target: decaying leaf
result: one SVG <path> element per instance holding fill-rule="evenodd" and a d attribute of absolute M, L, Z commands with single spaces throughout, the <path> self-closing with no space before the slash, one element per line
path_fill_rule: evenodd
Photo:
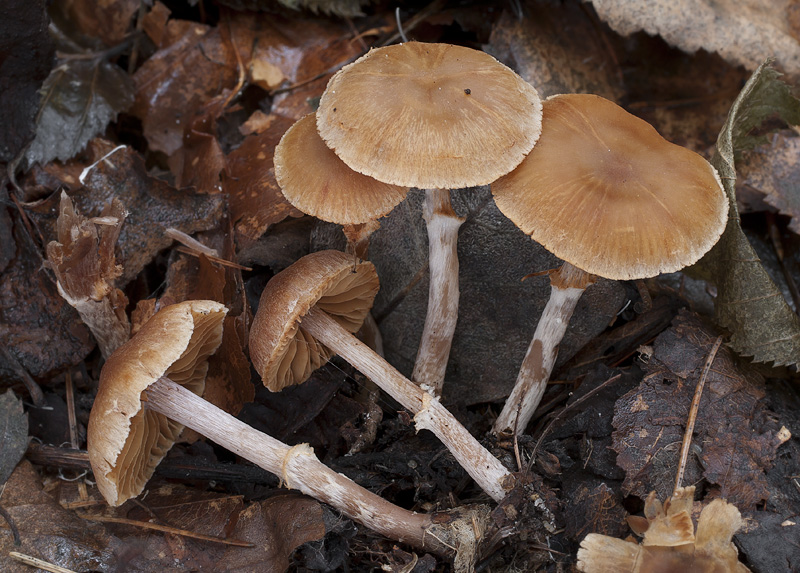
<path fill-rule="evenodd" d="M 53 4 L 51 8 L 59 13 L 64 20 L 69 22 L 72 37 L 79 34 L 92 40 L 99 38 L 106 46 L 112 46 L 123 41 L 133 26 L 133 19 L 139 8 L 140 0 L 106 0 L 99 2 L 95 0 L 64 0 Z"/>
<path fill-rule="evenodd" d="M 116 285 L 122 287 L 139 274 L 158 252 L 170 246 L 173 240 L 164 233 L 170 227 L 188 234 L 215 227 L 220 223 L 222 196 L 201 195 L 191 189 L 175 189 L 163 181 L 149 177 L 143 159 L 132 149 L 124 146 L 111 153 L 116 148 L 105 140 L 95 140 L 90 143 L 85 159 L 80 160 L 79 166 L 87 168 L 83 186 L 70 196 L 78 209 L 86 216 L 98 216 L 113 197 L 121 201 L 129 213 L 118 239 L 118 262 L 124 269 Z M 59 194 L 55 194 L 31 208 L 28 215 L 38 223 L 47 239 L 54 239 L 58 236 L 55 227 Z M 53 169 L 52 173 L 60 176 L 65 183 L 74 182 L 74 166 L 67 165 L 60 171 Z"/>
<path fill-rule="evenodd" d="M 28 423 L 27 418 L 23 411 L 22 403 L 10 389 L 0 396 L 0 488 L 6 482 L 23 456 L 28 446 Z"/>
<path fill-rule="evenodd" d="M 47 29 L 49 20 L 47 16 L 45 0 L 6 0 L 3 5 L 3 29 L 0 35 L 0 124 L 0 161 L 9 162 L 32 140 L 35 134 L 35 119 L 40 97 L 38 92 L 53 64 L 54 46 Z"/>
<path fill-rule="evenodd" d="M 271 113 L 263 124 L 259 133 L 248 136 L 239 147 L 228 155 L 228 171 L 225 179 L 224 189 L 228 195 L 232 221 L 234 222 L 237 242 L 240 249 L 250 245 L 265 233 L 268 227 L 281 221 L 288 216 L 298 217 L 303 215 L 284 198 L 275 179 L 273 161 L 274 149 L 287 129 L 293 124 L 293 120 Z"/>
<path fill-rule="evenodd" d="M 490 42 L 486 47 L 487 51 L 508 65 L 534 86 L 543 99 L 552 95 L 564 93 L 593 93 L 614 101 L 618 100 L 622 93 L 617 74 L 613 73 L 618 66 L 591 20 L 578 4 L 562 4 L 537 3 L 526 6 L 526 16 L 523 20 L 515 17 L 507 10 L 493 26 Z"/>
<path fill-rule="evenodd" d="M 19 530 L 22 546 L 14 548 L 12 536 L 0 529 L 0 569 L 5 573 L 27 573 L 32 570 L 29 566 L 16 562 L 8 555 L 9 551 L 16 551 L 39 558 L 72 571 L 111 571 L 116 567 L 115 550 L 120 548 L 120 544 L 101 525 L 89 523 L 79 518 L 71 511 L 62 508 L 53 496 L 44 491 L 37 470 L 24 459 L 17 467 L 5 486 L 2 499 L 3 506 L 14 520 Z M 6 524 L 0 520 L 1 527 Z"/>
<path fill-rule="evenodd" d="M 636 573 L 671 571 L 692 571 L 698 573 L 747 573 L 751 570 L 738 561 L 738 552 L 731 538 L 744 525 L 737 506 L 717 498 L 704 507 L 699 517 L 696 534 L 691 516 L 695 487 L 678 488 L 662 505 L 653 492 L 648 496 L 644 511 L 646 519 L 635 522 L 642 525 L 644 536 L 643 544 L 592 533 L 585 538 L 578 553 L 578 569 L 586 573 L 617 573 L 621 571 Z"/>
<path fill-rule="evenodd" d="M 764 194 L 766 202 L 784 214 L 792 217 L 788 227 L 797 234 L 800 234 L 800 138 L 787 132 L 780 132 L 772 137 L 770 142 L 762 145 L 745 154 L 737 164 L 737 170 L 740 174 L 741 184 Z"/>
<path fill-rule="evenodd" d="M 112 120 L 133 103 L 133 83 L 126 73 L 117 66 L 104 60 L 69 59 L 62 62 L 51 71 L 42 88 L 42 103 L 37 122 L 36 137 L 26 153 L 26 158 L 29 165 L 36 163 L 46 164 L 55 159 L 66 161 L 82 150 L 90 139 L 101 133 Z"/>
<path fill-rule="evenodd" d="M 49 376 L 67 366 L 76 364 L 86 357 L 95 346 L 89 331 L 73 308 L 68 305 L 58 293 L 54 281 L 46 275 L 42 267 L 40 255 L 20 221 L 14 220 L 12 227 L 13 238 L 17 246 L 16 255 L 0 276 L 0 345 L 8 349 L 8 354 L 22 368 L 36 378 Z M 0 374 L 15 380 L 17 368 L 5 361 L 4 354 L 0 352 Z"/>
<path fill-rule="evenodd" d="M 766 62 L 751 77 L 734 103 L 717 142 L 717 150 L 711 162 L 719 172 L 730 201 L 729 223 L 719 242 L 694 268 L 698 274 L 717 285 L 718 294 L 715 306 L 716 321 L 731 332 L 731 346 L 741 355 L 751 357 L 758 362 L 773 362 L 777 365 L 794 364 L 800 361 L 800 322 L 764 269 L 742 230 L 736 205 L 734 184 L 736 180 L 735 155 L 738 151 L 749 149 L 764 141 L 764 137 L 753 136 L 749 133 L 765 120 L 776 115 L 791 125 L 800 124 L 800 101 L 792 96 L 789 87 L 778 79 L 779 74 Z"/>
<path fill-rule="evenodd" d="M 626 473 L 623 490 L 643 498 L 652 490 L 662 497 L 669 495 L 674 484 L 681 442 L 693 395 L 707 356 L 718 334 L 695 315 L 682 311 L 671 328 L 655 338 L 653 355 L 645 367 L 646 375 L 640 385 L 619 399 L 615 407 L 613 446 L 618 455 L 617 463 Z M 747 364 L 738 364 L 736 356 L 728 347 L 718 351 L 706 381 L 697 417 L 693 441 L 695 448 L 686 469 L 685 482 L 694 483 L 703 477 L 720 488 L 721 495 L 745 510 L 768 498 L 770 492 L 764 473 L 771 467 L 779 446 L 786 441 L 786 430 L 778 427 L 764 406 L 764 379 Z"/>
<path fill-rule="evenodd" d="M 710 52 L 716 52 L 732 63 L 755 70 L 766 57 L 776 57 L 782 68 L 792 75 L 800 74 L 800 45 L 791 27 L 787 12 L 792 4 L 791 0 L 591 0 L 597 13 L 613 30 L 624 36 L 642 30 L 652 35 L 659 35 L 672 45 L 691 53 L 703 49 Z"/>
<path fill-rule="evenodd" d="M 219 29 L 188 21 L 172 20 L 167 23 L 159 50 L 138 69 L 134 76 L 136 87 L 136 99 L 131 112 L 142 120 L 145 135 L 152 150 L 172 155 L 181 147 L 186 123 L 193 119 L 196 111 L 212 98 L 235 86 L 237 77 L 237 65 L 235 56 L 229 44 L 223 41 Z"/>
<path fill-rule="evenodd" d="M 130 338 L 130 324 L 126 313 L 127 299 L 123 292 L 114 287 L 114 282 L 122 273 L 122 268 L 115 264 L 114 249 L 126 215 L 124 208 L 119 200 L 113 199 L 101 213 L 102 224 L 96 225 L 77 212 L 66 193 L 62 191 L 57 224 L 58 239 L 47 244 L 48 261 L 57 279 L 60 293 L 78 312 L 83 320 L 91 330 L 105 358 Z"/>

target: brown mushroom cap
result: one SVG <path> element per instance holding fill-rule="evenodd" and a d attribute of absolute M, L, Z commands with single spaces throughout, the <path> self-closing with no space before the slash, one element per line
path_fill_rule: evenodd
<path fill-rule="evenodd" d="M 338 251 L 326 250 L 307 255 L 273 277 L 267 284 L 261 296 L 258 310 L 251 326 L 249 341 L 251 359 L 265 386 L 272 391 L 279 391 L 287 386 L 303 382 L 330 358 L 331 352 L 300 328 L 302 318 L 314 305 L 329 314 L 333 319 L 350 332 L 356 332 L 364 321 L 379 287 L 378 277 L 373 265 L 367 261 L 354 264 L 354 257 Z"/>
<path fill-rule="evenodd" d="M 106 362 L 101 372 L 99 388 L 90 416 L 88 427 L 88 454 L 98 488 L 110 505 L 117 506 L 140 493 L 157 466 L 183 430 L 183 426 L 150 409 L 142 408 L 141 394 L 163 375 L 199 395 L 203 393 L 209 358 L 222 342 L 223 321 L 228 309 L 214 301 L 188 301 L 166 307 L 153 316 L 130 340 L 118 348 Z"/>
<path fill-rule="evenodd" d="M 486 53 L 455 45 L 409 42 L 376 49 L 340 70 L 329 82 L 317 112 L 317 127 L 322 138 L 351 169 L 387 183 L 409 187 L 447 189 L 487 184 L 515 168 L 536 143 L 541 128 L 541 102 L 536 90 L 511 70 Z"/>
<path fill-rule="evenodd" d="M 283 136 L 274 153 L 275 176 L 286 199 L 295 207 L 301 211 L 325 221 L 345 225 L 365 223 L 386 215 L 405 198 L 409 188 L 386 184 L 352 170 L 324 143 L 317 132 L 314 114 L 309 114 L 294 124 Z"/>
<path fill-rule="evenodd" d="M 612 279 L 640 279 L 678 270 L 695 262 L 715 244 L 724 230 L 727 220 L 728 202 L 716 170 L 698 154 L 664 140 L 652 126 L 607 100 L 595 95 L 571 94 L 551 97 L 544 104 L 542 136 L 534 149 L 515 170 L 491 185 L 498 208 L 520 228 L 558 257 L 589 273 Z"/>

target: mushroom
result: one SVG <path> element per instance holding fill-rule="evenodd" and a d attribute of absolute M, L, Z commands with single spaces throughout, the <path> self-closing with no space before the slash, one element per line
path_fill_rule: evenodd
<path fill-rule="evenodd" d="M 743 524 L 739 510 L 733 505 L 721 499 L 712 500 L 700 513 L 696 534 L 691 516 L 695 487 L 675 489 L 673 496 L 662 505 L 652 491 L 645 503 L 645 517 L 630 517 L 629 521 L 634 531 L 645 536 L 642 544 L 593 533 L 585 536 L 577 555 L 577 569 L 586 573 L 616 573 L 620 571 L 635 573 L 654 571 L 680 571 L 746 573 L 751 571 L 738 560 L 738 551 L 731 541 L 732 537 Z"/>
<path fill-rule="evenodd" d="M 318 134 L 314 114 L 309 114 L 295 123 L 283 136 L 274 153 L 275 177 L 286 199 L 295 207 L 304 213 L 325 221 L 343 225 L 350 244 L 358 243 L 349 238 L 355 231 L 385 215 L 406 197 L 408 188 L 387 184 L 352 170 L 324 143 Z"/>
<path fill-rule="evenodd" d="M 404 377 L 385 360 L 353 336 L 368 312 L 378 288 L 378 279 L 373 265 L 368 262 L 353 263 L 352 257 L 344 253 L 330 250 L 309 254 L 272 278 L 265 287 L 250 332 L 249 346 L 252 361 L 267 388 L 277 391 L 289 385 L 302 383 L 335 352 L 342 357 L 415 415 L 414 419 L 417 429 L 429 429 L 443 442 L 462 466 L 484 491 L 496 501 L 502 500 L 513 485 L 513 478 L 508 470 L 478 442 L 436 398 Z"/>
<path fill-rule="evenodd" d="M 698 154 L 663 139 L 652 126 L 605 99 L 595 95 L 573 94 L 552 96 L 545 101 L 542 135 L 536 146 L 519 167 L 491 185 L 497 207 L 522 230 L 566 263 L 551 275 L 552 293 L 521 366 L 516 384 L 493 428 L 496 433 L 523 432 L 546 388 L 567 325 L 583 290 L 599 276 L 615 280 L 641 279 L 679 270 L 698 261 L 719 239 L 727 222 L 728 203 L 716 170 Z"/>
<path fill-rule="evenodd" d="M 110 505 L 117 506 L 139 494 L 184 427 L 189 427 L 238 455 L 279 476 L 285 485 L 333 506 L 349 517 L 381 534 L 439 554 L 452 554 L 452 547 L 476 542 L 478 535 L 470 533 L 473 519 L 484 519 L 482 510 L 458 509 L 437 514 L 419 514 L 400 508 L 363 488 L 322 464 L 306 443 L 291 447 L 250 427 L 201 398 L 210 357 L 221 343 L 226 307 L 213 301 L 188 301 L 163 308 L 109 358 L 101 372 L 100 387 L 91 412 L 88 428 L 88 449 L 90 461 L 99 490 Z"/>
<path fill-rule="evenodd" d="M 484 52 L 453 45 L 410 42 L 376 49 L 338 71 L 329 82 L 317 112 L 317 127 L 323 140 L 353 170 L 389 184 L 427 189 L 423 209 L 429 240 L 429 304 L 412 378 L 440 395 L 458 312 L 458 279 L 457 234 L 462 221 L 452 209 L 449 189 L 486 185 L 516 167 L 534 145 L 540 133 L 541 104 L 537 91 L 511 70 Z"/>

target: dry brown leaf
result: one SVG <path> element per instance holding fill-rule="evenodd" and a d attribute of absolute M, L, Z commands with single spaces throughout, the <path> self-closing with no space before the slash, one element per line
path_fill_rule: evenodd
<path fill-rule="evenodd" d="M 741 178 L 741 184 L 759 191 L 765 195 L 766 202 L 792 218 L 789 228 L 800 235 L 800 138 L 787 132 L 774 134 L 770 142 L 744 154 L 736 166 Z"/>
<path fill-rule="evenodd" d="M 623 490 L 643 498 L 653 489 L 664 498 L 671 492 L 676 473 L 680 446 L 693 394 L 707 356 L 717 336 L 716 332 L 694 315 L 682 310 L 672 327 L 655 339 L 653 355 L 645 367 L 646 375 L 639 386 L 621 398 L 615 405 L 613 446 L 618 455 L 616 463 L 626 471 Z M 722 347 L 717 354 L 707 378 L 698 414 L 693 444 L 698 448 L 690 459 L 684 481 L 692 484 L 703 476 L 710 482 L 718 485 L 722 496 L 744 509 L 750 508 L 770 495 L 764 472 L 771 467 L 778 448 L 785 439 L 764 405 L 764 379 L 748 365 L 740 363 L 730 349 Z"/>
<path fill-rule="evenodd" d="M 97 0 L 63 0 L 52 5 L 55 11 L 61 14 L 68 22 L 72 33 L 76 32 L 88 38 L 99 38 L 106 46 L 113 46 L 123 41 L 126 35 L 133 28 L 133 20 L 139 8 L 140 0 L 106 0 L 98 2 Z"/>
<path fill-rule="evenodd" d="M 613 101 L 618 100 L 622 94 L 619 65 L 603 40 L 598 29 L 577 4 L 565 4 L 537 3 L 526 6 L 526 18 L 518 19 L 507 10 L 495 24 L 486 51 L 493 55 L 511 67 L 536 88 L 543 99 L 552 95 L 566 93 L 595 93 Z"/>
<path fill-rule="evenodd" d="M 133 149 L 123 146 L 106 157 L 115 147 L 105 140 L 93 140 L 89 145 L 86 157 L 60 170 L 59 166 L 52 166 L 51 174 L 60 175 L 64 182 L 77 188 L 74 171 L 97 164 L 87 170 L 83 187 L 70 194 L 78 209 L 86 216 L 98 216 L 113 197 L 120 200 L 129 214 L 120 234 L 118 245 L 119 253 L 118 262 L 124 269 L 117 286 L 122 287 L 139 274 L 158 252 L 170 246 L 173 242 L 164 232 L 171 227 L 188 234 L 218 226 L 223 202 L 221 195 L 211 196 L 198 194 L 192 189 L 176 189 L 164 182 L 148 175 L 143 160 Z M 55 239 L 55 216 L 59 195 L 55 193 L 30 209 L 29 215 L 40 227 L 46 240 Z"/>
<path fill-rule="evenodd" d="M 237 246 L 241 249 L 250 245 L 265 233 L 268 227 L 283 220 L 288 216 L 298 217 L 303 215 L 286 200 L 281 192 L 274 175 L 273 156 L 275 147 L 286 130 L 293 124 L 293 120 L 279 115 L 270 114 L 268 122 L 263 122 L 258 133 L 247 137 L 239 148 L 230 153 L 227 158 L 228 168 L 227 175 L 224 179 L 224 190 L 228 194 L 231 218 L 235 226 Z"/>
<path fill-rule="evenodd" d="M 152 150 L 171 155 L 182 146 L 186 123 L 192 121 L 196 112 L 209 100 L 236 86 L 237 66 L 235 55 L 229 43 L 224 42 L 220 30 L 194 22 L 171 20 L 167 24 L 160 50 L 144 63 L 134 75 L 136 86 L 136 99 L 131 112 L 142 120 L 145 135 Z"/>
<path fill-rule="evenodd" d="M 718 53 L 729 62 L 754 70 L 767 58 L 775 57 L 783 70 L 796 77 L 800 72 L 800 44 L 790 23 L 789 10 L 795 4 L 792 0 L 590 0 L 599 16 L 616 32 L 626 36 L 642 30 L 651 35 L 659 35 L 672 45 L 692 54 L 700 49 Z"/>

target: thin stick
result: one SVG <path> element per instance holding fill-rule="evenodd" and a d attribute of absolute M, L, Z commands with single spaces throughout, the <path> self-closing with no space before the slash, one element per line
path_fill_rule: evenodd
<path fill-rule="evenodd" d="M 75 571 L 62 567 L 53 564 L 48 562 L 22 553 L 12 551 L 9 552 L 9 556 L 18 561 L 30 566 L 39 568 L 39 569 L 53 573 L 76 573 Z"/>
<path fill-rule="evenodd" d="M 682 444 L 679 465 L 674 488 L 676 492 L 680 488 L 682 483 L 696 420 L 702 394 L 706 379 L 716 355 L 722 343 L 723 337 L 718 336 L 706 360 L 701 377 L 697 385 L 691 405 Z"/>
<path fill-rule="evenodd" d="M 68 368 L 65 374 L 65 382 L 66 388 L 65 392 L 68 412 L 68 416 L 70 439 L 71 444 L 74 449 L 79 449 L 77 423 L 75 411 L 74 394 L 74 390 L 71 373 Z M 85 481 L 79 475 L 78 480 L 78 489 L 80 498 L 83 502 L 89 499 Z"/>
<path fill-rule="evenodd" d="M 85 520 L 108 523 L 115 523 L 127 525 L 169 533 L 199 540 L 241 547 L 254 547 L 255 544 L 248 542 L 235 539 L 229 539 L 214 537 L 186 530 L 153 523 L 108 516 L 93 515 L 76 512 L 77 516 Z"/>
<path fill-rule="evenodd" d="M 0 515 L 8 524 L 13 536 L 15 546 L 21 546 L 21 541 L 19 531 L 14 520 L 4 507 L 0 506 Z"/>

